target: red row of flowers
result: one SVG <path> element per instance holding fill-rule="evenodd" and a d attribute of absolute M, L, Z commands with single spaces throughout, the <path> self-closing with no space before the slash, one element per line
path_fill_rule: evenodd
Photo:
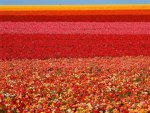
<path fill-rule="evenodd" d="M 105 35 L 95 34 L 91 35 L 83 34 L 48 34 L 17 34 L 3 34 L 2 36 L 1 34 L 0 45 L 0 58 L 5 59 L 29 58 L 40 59 L 62 57 L 66 57 L 77 58 L 84 57 L 107 56 L 137 56 L 141 55 L 148 56 L 150 55 L 150 35 Z"/>

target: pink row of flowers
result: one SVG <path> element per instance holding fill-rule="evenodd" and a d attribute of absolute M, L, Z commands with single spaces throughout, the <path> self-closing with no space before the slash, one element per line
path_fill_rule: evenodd
<path fill-rule="evenodd" d="M 0 22 L 0 34 L 106 34 L 122 34 L 120 35 L 127 34 L 146 34 L 150 34 L 150 22 Z"/>

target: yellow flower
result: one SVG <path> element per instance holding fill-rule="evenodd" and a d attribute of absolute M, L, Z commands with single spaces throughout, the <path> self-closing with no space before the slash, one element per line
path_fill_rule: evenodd
<path fill-rule="evenodd" d="M 67 108 L 65 106 L 61 106 L 60 109 L 61 110 L 63 110 Z"/>
<path fill-rule="evenodd" d="M 89 102 L 87 105 L 89 109 L 92 109 L 92 106 Z"/>
<path fill-rule="evenodd" d="M 142 104 L 140 102 L 137 106 L 140 108 L 142 108 Z"/>
<path fill-rule="evenodd" d="M 147 112 L 143 109 L 141 109 L 139 113 L 145 113 Z"/>
<path fill-rule="evenodd" d="M 6 100 L 8 102 L 12 99 L 9 97 L 7 97 Z"/>
<path fill-rule="evenodd" d="M 119 113 L 119 112 L 116 108 L 115 110 L 114 108 L 113 113 Z"/>
<path fill-rule="evenodd" d="M 85 113 L 84 108 L 80 107 L 78 107 L 76 112 L 74 113 Z"/>

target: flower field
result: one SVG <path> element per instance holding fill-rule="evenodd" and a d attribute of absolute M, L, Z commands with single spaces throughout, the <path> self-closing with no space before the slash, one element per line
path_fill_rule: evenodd
<path fill-rule="evenodd" d="M 0 113 L 150 113 L 150 4 L 133 4 L 95 5 L 44 5 L 4 5 L 0 6 Z"/>
<path fill-rule="evenodd" d="M 16 112 L 23 113 L 52 113 L 50 112 L 57 113 L 104 113 L 149 113 L 150 111 L 150 57 L 142 56 L 136 57 L 105 57 L 83 58 L 52 58 L 43 60 L 39 60 L 33 59 L 0 60 L 0 113 L 18 113 Z"/>

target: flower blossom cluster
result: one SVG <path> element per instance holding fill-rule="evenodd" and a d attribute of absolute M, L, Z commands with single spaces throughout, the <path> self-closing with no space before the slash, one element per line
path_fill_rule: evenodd
<path fill-rule="evenodd" d="M 43 60 L 34 59 L 30 60 L 29 59 L 19 60 L 0 60 L 0 113 L 61 113 L 122 113 L 149 113 L 150 111 L 150 57 L 138 56 L 140 57 L 106 57 L 84 58 L 60 58 L 56 59 L 54 58 Z"/>

